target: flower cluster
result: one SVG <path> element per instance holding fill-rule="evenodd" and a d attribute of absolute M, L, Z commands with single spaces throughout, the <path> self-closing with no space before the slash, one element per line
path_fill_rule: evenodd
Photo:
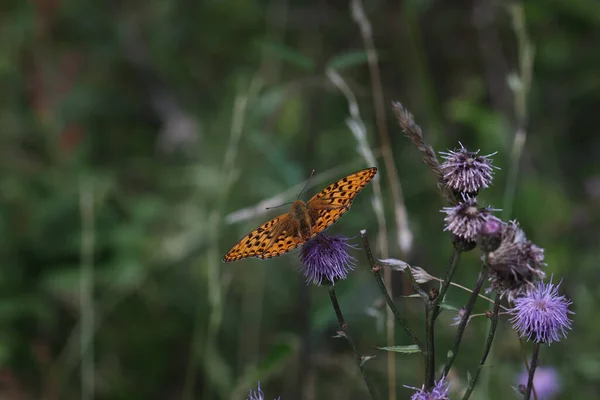
<path fill-rule="evenodd" d="M 459 203 L 451 207 L 445 207 L 441 211 L 447 214 L 444 220 L 446 224 L 444 230 L 450 231 L 455 237 L 455 246 L 463 251 L 467 251 L 474 248 L 479 233 L 486 222 L 491 216 L 491 212 L 498 210 L 479 206 L 475 197 L 480 189 L 489 187 L 492 181 L 493 166 L 489 157 L 494 154 L 484 156 L 478 155 L 479 151 L 475 152 L 468 151 L 461 143 L 459 149 L 441 153 L 445 161 L 440 166 L 446 186 L 455 192 L 457 198 L 460 199 Z"/>
<path fill-rule="evenodd" d="M 528 240 L 524 232 L 516 221 L 504 222 L 490 214 L 494 209 L 480 207 L 475 198 L 480 189 L 489 187 L 492 180 L 493 166 L 489 157 L 470 152 L 461 144 L 460 149 L 443 153 L 445 162 L 441 166 L 446 186 L 454 192 L 459 203 L 441 210 L 446 213 L 444 230 L 450 231 L 454 236 L 454 244 L 457 249 L 464 251 L 470 249 L 466 244 L 476 242 L 484 254 L 483 258 L 489 268 L 489 291 L 493 291 L 513 302 L 514 306 L 509 310 L 513 327 L 521 336 L 538 343 L 550 344 L 558 341 L 565 337 L 572 324 L 569 314 L 574 314 L 568 309 L 572 302 L 558 293 L 558 285 L 543 282 L 545 274 L 544 250 Z M 556 374 L 540 370 L 538 376 L 534 376 L 534 385 L 541 393 L 540 399 L 549 399 L 557 392 Z M 433 397 L 434 391 L 428 393 L 421 389 L 410 399 L 415 400 L 427 400 L 447 397 Z M 462 308 L 453 319 L 454 323 L 459 323 L 466 311 Z M 521 377 L 521 385 L 527 384 L 528 373 Z M 537 363 L 537 352 L 535 358 L 530 362 Z M 531 387 L 522 389 L 531 392 Z"/>

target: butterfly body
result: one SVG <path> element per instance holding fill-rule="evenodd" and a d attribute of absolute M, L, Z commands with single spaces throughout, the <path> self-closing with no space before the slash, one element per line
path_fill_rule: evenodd
<path fill-rule="evenodd" d="M 278 256 L 298 247 L 325 230 L 339 219 L 350 207 L 356 195 L 367 185 L 377 172 L 377 168 L 373 167 L 358 171 L 343 178 L 331 184 L 311 198 L 308 202 L 297 200 L 293 202 L 289 213 L 280 215 L 265 223 L 242 238 L 223 258 L 223 262 L 230 262 L 249 257 L 264 259 Z"/>
<path fill-rule="evenodd" d="M 291 233 L 297 235 L 300 239 L 307 240 L 311 237 L 311 227 L 312 223 L 311 214 L 308 204 L 301 200 L 297 200 L 292 203 L 291 209 L 289 214 L 291 217 L 293 225 Z M 314 212 L 313 215 L 314 218 Z"/>

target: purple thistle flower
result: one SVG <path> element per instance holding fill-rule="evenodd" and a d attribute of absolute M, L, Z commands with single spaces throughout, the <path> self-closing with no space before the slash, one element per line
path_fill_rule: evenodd
<path fill-rule="evenodd" d="M 444 377 L 439 381 L 437 382 L 430 392 L 425 390 L 423 385 L 421 389 L 408 386 L 404 386 L 417 391 L 411 396 L 410 400 L 449 400 L 448 389 L 449 391 L 449 383 L 445 381 Z"/>
<path fill-rule="evenodd" d="M 441 166 L 445 181 L 448 186 L 456 191 L 471 195 L 476 195 L 480 188 L 486 188 L 491 184 L 492 178 L 493 168 L 498 168 L 493 166 L 490 157 L 497 153 L 494 153 L 483 156 L 478 154 L 480 150 L 476 152 L 470 152 L 460 143 L 461 149 L 451 150 L 447 152 L 440 152 L 444 161 Z"/>
<path fill-rule="evenodd" d="M 529 290 L 532 281 L 536 279 L 544 279 L 545 273 L 540 269 L 545 266 L 544 259 L 544 250 L 535 245 L 527 239 L 524 233 L 515 220 L 503 225 L 502 241 L 497 249 L 487 254 L 490 271 L 489 277 L 490 287 L 488 291 L 493 290 L 499 292 L 502 296 L 506 295 L 511 300 L 523 292 Z"/>
<path fill-rule="evenodd" d="M 463 196 L 463 202 L 453 207 L 444 207 L 441 211 L 447 214 L 444 220 L 447 224 L 443 231 L 449 231 L 458 237 L 470 241 L 474 241 L 487 219 L 491 216 L 490 212 L 496 210 L 488 208 L 478 207 L 476 199 Z"/>
<path fill-rule="evenodd" d="M 258 382 L 258 387 L 257 391 L 250 390 L 249 396 L 248 400 L 264 400 L 264 395 L 260 387 L 260 382 Z M 278 398 L 274 400 L 280 400 L 280 397 L 278 397 Z"/>
<path fill-rule="evenodd" d="M 300 254 L 301 261 L 304 266 L 304 274 L 307 278 L 307 282 L 312 282 L 317 285 L 334 283 L 338 280 L 346 278 L 349 272 L 355 268 L 355 258 L 350 255 L 348 250 L 356 248 L 348 243 L 349 239 L 342 236 L 328 236 L 323 234 L 319 234 L 313 239 L 307 242 L 302 248 Z"/>
<path fill-rule="evenodd" d="M 533 289 L 523 296 L 519 297 L 514 300 L 514 307 L 509 311 L 512 316 L 511 321 L 515 330 L 519 333 L 521 337 L 527 336 L 527 340 L 532 340 L 538 343 L 545 343 L 550 344 L 554 341 L 559 342 L 561 337 L 566 337 L 567 330 L 571 329 L 571 320 L 568 314 L 575 314 L 568 307 L 573 303 L 564 296 L 558 294 L 558 289 L 561 284 L 553 285 L 551 280 L 547 285 L 540 281 Z"/>
<path fill-rule="evenodd" d="M 548 367 L 537 367 L 535 373 L 533 383 L 538 400 L 551 400 L 557 395 L 560 389 L 560 382 L 558 373 L 554 368 Z M 523 387 L 527 386 L 529 372 L 525 370 L 518 375 L 518 383 Z"/>

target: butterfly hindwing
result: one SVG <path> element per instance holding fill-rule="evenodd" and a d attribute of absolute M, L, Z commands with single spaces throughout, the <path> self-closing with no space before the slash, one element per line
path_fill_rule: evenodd
<path fill-rule="evenodd" d="M 235 261 L 247 257 L 255 257 L 260 254 L 264 253 L 269 243 L 273 241 L 274 231 L 276 231 L 280 223 L 290 216 L 287 214 L 283 214 L 268 221 L 246 235 L 235 245 L 230 250 L 224 257 L 222 261 L 227 262 Z"/>
<path fill-rule="evenodd" d="M 299 234 L 297 224 L 289 214 L 286 214 L 287 218 L 282 221 L 274 232 L 266 246 L 264 251 L 256 256 L 261 259 L 276 257 L 296 248 L 305 242 Z"/>
<path fill-rule="evenodd" d="M 283 214 L 272 219 L 246 235 L 235 245 L 231 249 L 223 258 L 224 262 L 236 261 L 243 258 L 254 257 L 262 259 L 270 258 L 280 255 L 297 247 L 303 243 L 298 234 L 293 220 L 289 214 Z"/>

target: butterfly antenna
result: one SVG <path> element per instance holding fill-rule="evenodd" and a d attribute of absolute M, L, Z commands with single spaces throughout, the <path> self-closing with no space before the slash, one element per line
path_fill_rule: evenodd
<path fill-rule="evenodd" d="M 306 189 L 308 186 L 314 174 L 315 170 L 313 169 L 308 179 L 306 184 L 302 190 L 299 194 L 297 198 L 297 201 L 299 198 Z"/>
<path fill-rule="evenodd" d="M 268 210 L 281 207 L 286 205 L 293 204 L 290 202 L 289 202 L 276 206 L 271 207 L 267 207 L 264 209 Z"/>

